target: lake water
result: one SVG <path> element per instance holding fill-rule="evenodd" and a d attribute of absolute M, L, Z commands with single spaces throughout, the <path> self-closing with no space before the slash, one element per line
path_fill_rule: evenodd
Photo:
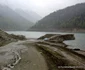
<path fill-rule="evenodd" d="M 83 50 L 85 50 L 85 33 L 72 33 L 70 34 L 74 34 L 76 39 L 76 40 L 69 41 L 65 41 L 65 43 L 73 47 L 74 48 L 79 48 Z M 28 38 L 40 38 L 38 37 L 42 36 L 46 34 L 69 34 L 71 33 L 66 33 L 52 32 L 35 32 L 21 31 L 7 31 L 9 34 L 22 35 L 26 36 Z"/>

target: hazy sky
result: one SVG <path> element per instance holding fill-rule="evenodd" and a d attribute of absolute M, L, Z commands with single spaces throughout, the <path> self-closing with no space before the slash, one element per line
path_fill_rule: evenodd
<path fill-rule="evenodd" d="M 5 4 L 15 9 L 16 8 L 22 8 L 23 9 L 35 11 L 37 13 L 42 16 L 45 16 L 50 13 L 59 9 L 65 8 L 65 7 L 76 4 L 77 3 L 85 2 L 85 0 L 0 0 L 0 2 L 1 4 Z"/>

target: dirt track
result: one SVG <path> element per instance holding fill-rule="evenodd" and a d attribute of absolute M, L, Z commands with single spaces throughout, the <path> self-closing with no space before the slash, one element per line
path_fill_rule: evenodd
<path fill-rule="evenodd" d="M 42 53 L 38 52 L 36 48 L 32 45 L 29 44 L 34 42 L 32 41 L 29 42 L 29 41 L 26 42 L 30 45 L 28 46 L 21 44 L 27 41 L 20 41 L 18 42 L 11 43 L 1 48 L 0 47 L 1 50 L 4 49 L 2 52 L 13 52 L 11 50 L 19 52 L 17 51 L 21 51 L 19 53 L 21 59 L 18 63 L 18 64 L 15 65 L 13 69 L 10 70 L 48 70 L 48 68 L 44 58 L 41 54 Z M 8 60 L 11 60 L 11 56 L 10 59 Z M 8 57 L 10 56 L 9 54 Z M 5 55 L 4 53 L 3 55 Z M 1 55 L 1 54 L 0 53 L 0 55 Z M 3 60 L 3 59 L 2 58 L 2 60 Z M 6 60 L 6 59 L 5 58 L 5 60 Z"/>
<path fill-rule="evenodd" d="M 5 70 L 49 70 L 49 67 L 50 69 L 50 70 L 60 70 L 60 69 L 56 67 L 60 65 L 62 65 L 60 64 L 65 65 L 69 65 L 78 66 L 82 66 L 84 67 L 85 63 L 85 56 L 84 56 L 80 54 L 75 53 L 74 51 L 70 51 L 70 50 L 63 47 L 61 47 L 56 44 L 44 41 L 39 42 L 36 40 L 29 40 L 25 41 L 22 41 L 14 42 L 2 47 L 0 47 L 0 68 L 3 68 L 1 69 L 0 70 L 4 70 L 5 66 L 6 67 L 10 68 Z M 85 70 L 85 68 L 83 68 L 81 69 L 69 69 L 72 70 Z M 39 49 L 39 47 L 43 49 L 43 51 L 39 51 L 38 47 Z M 35 45 L 36 44 L 35 42 L 39 43 L 37 45 L 37 50 Z M 44 50 L 47 53 L 43 53 Z M 55 67 L 54 69 L 53 63 L 55 66 Z M 45 56 L 41 55 L 44 54 L 45 54 Z M 69 70 L 67 69 L 62 69 L 65 70 Z M 52 67 L 50 68 L 50 64 Z M 9 66 L 12 65 L 12 67 Z M 49 57 L 48 55 L 49 53 Z M 49 66 L 48 64 L 49 62 Z M 53 64 L 51 64 L 52 62 Z M 14 68 L 13 66 L 14 64 Z"/>

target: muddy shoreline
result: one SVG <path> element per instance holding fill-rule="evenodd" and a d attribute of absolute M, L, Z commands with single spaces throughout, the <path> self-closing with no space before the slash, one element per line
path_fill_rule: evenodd
<path fill-rule="evenodd" d="M 35 70 L 41 70 L 39 69 L 41 68 L 37 69 L 36 64 L 37 63 L 34 63 L 36 61 L 35 58 L 36 57 L 42 60 L 43 57 L 44 63 L 48 64 L 44 66 L 46 66 L 49 67 L 44 69 L 49 70 L 57 70 L 55 69 L 60 70 L 66 70 L 70 69 L 68 70 L 76 70 L 76 69 L 72 68 L 71 69 L 67 68 L 69 69 L 64 69 L 58 68 L 58 66 L 66 66 L 64 65 L 68 66 L 72 65 L 73 66 L 78 66 L 82 65 L 83 66 L 85 59 L 85 55 L 83 55 L 85 52 L 85 51 L 82 51 L 80 50 L 76 52 L 68 49 L 69 48 L 65 49 L 64 47 L 56 45 L 56 44 L 50 42 L 37 40 L 38 39 L 29 39 L 27 40 L 15 42 L 13 42 L 9 44 L 4 46 L 5 47 L 0 47 L 0 49 L 3 51 L 0 51 L 1 52 L 8 52 L 11 54 L 6 55 L 8 56 L 12 56 L 11 60 L 12 59 L 14 59 L 14 55 L 10 53 L 12 53 L 13 52 L 17 50 L 18 53 L 20 53 L 15 55 L 20 56 L 19 60 L 15 66 L 13 67 L 15 68 L 11 68 L 7 70 L 24 70 L 22 69 L 28 70 L 29 67 L 30 65 L 30 63 L 32 67 L 34 67 Z M 28 60 L 31 60 L 32 58 L 33 60 L 34 66 L 32 65 L 30 61 Z M 37 53 L 34 58 L 31 54 L 32 52 L 34 56 L 34 53 Z M 77 68 L 77 69 L 78 70 L 84 70 L 84 68 Z M 30 68 L 29 70 L 32 70 L 33 68 Z M 8 48 L 12 49 L 10 50 L 10 52 Z M 23 65 L 26 67 L 25 69 L 23 66 Z M 2 55 L 0 52 L 0 56 Z M 83 54 L 80 53 L 84 52 L 83 53 Z M 24 55 L 25 53 L 26 55 L 26 56 Z M 29 56 L 31 58 L 29 59 Z M 18 51 L 21 50 L 23 51 Z M 43 63 L 42 61 L 41 63 Z M 4 68 L 6 68 L 5 66 Z M 33 51 L 30 51 L 31 50 Z M 36 52 L 35 51 L 36 49 Z M 38 54 L 38 57 L 37 55 Z M 27 57 L 28 56 L 28 59 Z M 42 68 L 42 65 L 41 66 Z M 35 68 L 36 66 L 36 69 Z"/>
<path fill-rule="evenodd" d="M 46 46 L 42 44 L 40 45 L 38 42 L 37 47 L 43 54 L 45 57 L 47 61 L 47 63 L 50 69 L 49 70 L 56 70 L 57 69 L 57 70 L 68 70 L 69 69 L 69 70 L 76 70 L 77 69 L 77 70 L 84 70 L 84 67 L 81 60 L 79 60 L 81 58 L 83 60 L 83 62 L 85 61 L 85 56 L 80 54 L 80 53 L 76 53 L 76 52 L 71 50 L 69 51 L 69 49 L 64 49 L 64 48 L 62 48 L 63 54 L 64 52 L 67 52 L 68 54 L 65 53 L 66 57 L 64 56 L 65 58 L 63 59 L 63 57 L 62 57 L 64 55 L 60 54 L 60 52 L 57 52 L 57 53 L 53 53 L 53 51 L 49 49 L 48 49 L 49 47 L 47 48 Z M 75 66 L 76 67 L 76 66 L 80 66 L 81 64 L 82 68 L 64 68 L 62 69 L 62 68 L 58 68 L 58 66 L 63 66 L 64 67 L 64 66 L 68 66 L 69 67 L 69 66 Z M 66 59 L 66 58 L 69 58 L 69 59 Z M 81 61 L 81 62 L 78 62 L 78 61 Z M 67 56 L 70 55 L 69 57 Z M 56 46 L 57 48 L 58 46 Z M 70 60 L 71 58 L 72 60 Z M 52 62 L 50 60 L 52 60 Z M 53 46 L 50 46 L 53 47 Z M 56 54 L 57 54 L 57 57 Z M 78 60 L 78 61 L 75 60 Z M 52 66 L 51 63 L 52 63 Z M 79 58 L 77 59 L 77 58 Z M 59 50 L 59 49 L 58 49 Z M 64 51 L 63 51 L 64 50 Z M 60 55 L 59 55 L 60 54 Z M 84 63 L 85 64 L 85 63 Z"/>

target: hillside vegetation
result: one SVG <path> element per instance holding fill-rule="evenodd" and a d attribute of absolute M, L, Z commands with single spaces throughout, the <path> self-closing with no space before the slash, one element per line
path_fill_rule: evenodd
<path fill-rule="evenodd" d="M 58 30 L 65 31 L 85 31 L 84 28 L 85 30 L 85 3 L 80 3 L 82 4 L 77 4 L 66 8 L 64 9 L 59 10 L 50 14 L 42 19 L 43 20 L 38 21 L 38 23 L 37 23 L 31 28 L 29 30 L 44 31 L 60 31 Z"/>

